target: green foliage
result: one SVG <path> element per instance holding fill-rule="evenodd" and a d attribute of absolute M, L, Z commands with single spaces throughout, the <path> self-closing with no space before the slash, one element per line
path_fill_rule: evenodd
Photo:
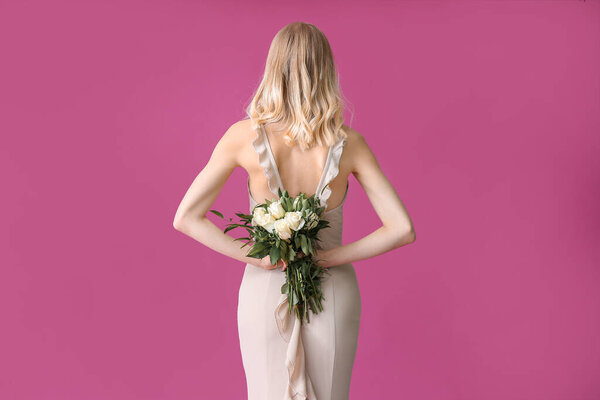
<path fill-rule="evenodd" d="M 229 223 L 224 230 L 225 233 L 237 228 L 244 228 L 249 236 L 233 239 L 237 241 L 245 241 L 242 247 L 249 246 L 250 248 L 246 256 L 258 259 L 268 256 L 272 265 L 276 265 L 279 260 L 283 260 L 288 264 L 284 272 L 287 278 L 281 289 L 281 294 L 288 294 L 289 312 L 295 311 L 301 323 L 305 320 L 310 323 L 309 312 L 316 314 L 323 310 L 322 302 L 324 298 L 320 286 L 324 274 L 331 272 L 317 264 L 319 260 L 315 259 L 317 244 L 320 240 L 317 236 L 321 229 L 329 227 L 329 222 L 322 219 L 325 207 L 317 206 L 321 203 L 314 194 L 307 198 L 303 192 L 294 198 L 290 197 L 287 191 L 278 188 L 279 201 L 285 212 L 296 211 L 300 212 L 305 220 L 314 212 L 319 218 L 315 226 L 309 229 L 306 222 L 299 231 L 292 231 L 291 237 L 286 240 L 281 239 L 275 230 L 269 231 L 261 226 L 252 225 L 253 215 L 256 208 L 261 207 L 268 213 L 269 206 L 274 202 L 266 199 L 265 203 L 257 204 L 251 214 L 234 213 L 239 219 L 239 223 Z M 224 215 L 216 210 L 209 210 L 222 219 Z M 301 251 L 303 256 L 298 256 Z"/>
<path fill-rule="evenodd" d="M 208 210 L 211 212 L 212 212 L 221 218 L 224 219 L 224 217 L 222 213 L 216 210 L 212 209 Z"/>

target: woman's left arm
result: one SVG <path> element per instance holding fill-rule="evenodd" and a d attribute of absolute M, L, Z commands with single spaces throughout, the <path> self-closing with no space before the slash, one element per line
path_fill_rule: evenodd
<path fill-rule="evenodd" d="M 247 248 L 241 248 L 241 241 L 236 241 L 208 219 L 206 215 L 229 177 L 235 168 L 240 165 L 238 157 L 244 142 L 239 137 L 245 134 L 237 122 L 229 128 L 217 143 L 207 164 L 196 177 L 182 199 L 176 212 L 173 223 L 174 228 L 210 248 L 220 253 L 245 263 L 256 265 L 260 261 L 255 258 L 246 257 Z"/>

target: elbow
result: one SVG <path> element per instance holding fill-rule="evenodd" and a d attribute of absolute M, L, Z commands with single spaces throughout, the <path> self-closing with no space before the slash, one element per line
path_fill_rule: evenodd
<path fill-rule="evenodd" d="M 176 215 L 173 221 L 173 226 L 175 230 L 180 231 L 180 232 L 184 230 L 184 224 L 185 226 L 184 217 L 180 215 Z"/>
<path fill-rule="evenodd" d="M 396 244 L 397 242 L 396 247 L 400 247 L 414 242 L 416 241 L 416 234 L 414 229 L 411 225 L 409 228 L 403 230 L 398 234 Z"/>
<path fill-rule="evenodd" d="M 181 215 L 177 214 L 173 221 L 173 226 L 176 230 L 189 235 L 191 231 L 198 227 L 202 227 L 203 222 L 207 220 L 206 217 L 201 217 L 197 218 L 192 216 L 188 214 L 183 214 Z"/>
<path fill-rule="evenodd" d="M 407 243 L 412 243 L 416 241 L 416 234 L 413 228 L 412 227 L 406 235 L 407 241 Z"/>

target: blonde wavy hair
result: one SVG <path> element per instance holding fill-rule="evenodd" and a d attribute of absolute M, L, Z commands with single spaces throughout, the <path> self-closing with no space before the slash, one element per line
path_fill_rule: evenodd
<path fill-rule="evenodd" d="M 277 33 L 271 43 L 262 80 L 245 111 L 252 122 L 253 130 L 262 124 L 274 123 L 285 128 L 284 142 L 290 147 L 296 143 L 304 150 L 317 145 L 333 145 L 338 138 L 348 137 L 342 128 L 344 123 L 343 112 L 345 103 L 339 85 L 339 74 L 335 66 L 333 54 L 326 36 L 314 25 L 302 22 L 294 22 L 287 25 Z"/>

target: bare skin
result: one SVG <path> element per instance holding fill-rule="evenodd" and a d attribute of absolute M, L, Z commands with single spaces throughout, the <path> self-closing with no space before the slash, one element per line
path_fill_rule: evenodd
<path fill-rule="evenodd" d="M 276 199 L 276 195 L 268 191 L 267 180 L 251 143 L 257 133 L 251 129 L 250 120 L 243 120 L 235 123 L 225 132 L 216 145 L 208 162 L 191 184 L 180 203 L 173 221 L 174 228 L 217 252 L 263 269 L 287 268 L 281 260 L 276 265 L 272 265 L 268 256 L 260 260 L 246 256 L 247 248 L 241 248 L 240 243 L 209 220 L 206 216 L 223 187 L 235 168 L 242 167 L 247 171 L 250 183 L 250 191 L 255 200 L 263 203 L 265 198 Z M 384 174 L 364 137 L 357 131 L 344 125 L 348 138 L 341 157 L 339 173 L 330 184 L 332 193 L 328 200 L 326 212 L 333 209 L 341 204 L 349 175 L 353 175 L 366 193 L 382 224 L 379 228 L 356 241 L 330 249 L 317 251 L 316 257 L 323 260 L 318 264 L 327 268 L 373 257 L 414 242 L 416 238 L 414 227 L 406 209 L 391 183 Z M 296 146 L 287 148 L 281 136 L 267 126 L 267 136 L 276 159 L 283 186 L 291 196 L 296 196 L 300 191 L 312 195 L 316 189 L 328 150 L 326 146 L 318 146 L 303 152 Z M 305 165 L 319 165 L 313 176 L 305 172 Z"/>

